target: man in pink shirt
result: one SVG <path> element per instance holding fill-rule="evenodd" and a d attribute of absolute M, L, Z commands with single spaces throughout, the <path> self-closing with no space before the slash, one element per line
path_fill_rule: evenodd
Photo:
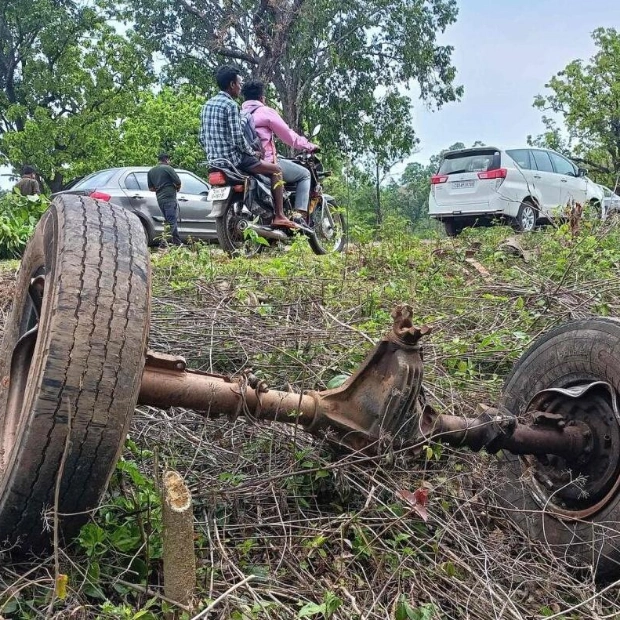
<path fill-rule="evenodd" d="M 307 223 L 307 214 L 311 183 L 310 172 L 304 167 L 288 159 L 278 158 L 275 145 L 275 136 L 290 147 L 300 150 L 316 151 L 318 147 L 310 142 L 304 137 L 299 135 L 289 127 L 276 110 L 265 105 L 264 84 L 260 81 L 248 81 L 243 85 L 242 92 L 244 99 L 242 110 L 251 114 L 258 135 L 261 141 L 264 152 L 264 160 L 278 164 L 282 171 L 284 182 L 296 184 L 295 203 L 295 208 L 303 223 Z"/>

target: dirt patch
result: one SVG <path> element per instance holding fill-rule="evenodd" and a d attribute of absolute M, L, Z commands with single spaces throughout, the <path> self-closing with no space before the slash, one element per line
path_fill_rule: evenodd
<path fill-rule="evenodd" d="M 15 272 L 12 270 L 7 270 L 5 271 L 0 269 L 0 340 L 4 330 L 4 324 L 8 316 L 15 293 Z"/>

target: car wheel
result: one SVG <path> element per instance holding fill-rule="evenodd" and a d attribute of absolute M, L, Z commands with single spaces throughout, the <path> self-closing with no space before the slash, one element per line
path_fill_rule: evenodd
<path fill-rule="evenodd" d="M 593 220 L 602 220 L 602 206 L 599 200 L 593 199 L 588 202 L 586 206 L 586 212 L 585 210 L 586 219 Z"/>
<path fill-rule="evenodd" d="M 529 232 L 535 229 L 538 216 L 538 210 L 531 202 L 523 202 L 520 207 L 515 221 L 516 227 L 519 231 L 525 232 Z"/>
<path fill-rule="evenodd" d="M 464 227 L 463 223 L 456 218 L 450 218 L 443 221 L 445 232 L 448 237 L 455 237 L 459 235 L 462 231 Z"/>
<path fill-rule="evenodd" d="M 146 243 L 147 247 L 149 247 L 154 244 L 153 243 L 153 239 L 150 234 L 149 232 L 149 228 L 146 222 L 141 219 L 140 220 L 144 233 Z"/>

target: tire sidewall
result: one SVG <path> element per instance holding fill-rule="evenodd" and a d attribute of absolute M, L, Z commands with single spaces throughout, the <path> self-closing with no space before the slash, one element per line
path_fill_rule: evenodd
<path fill-rule="evenodd" d="M 510 411 L 520 416 L 533 396 L 541 390 L 574 382 L 601 380 L 610 383 L 620 394 L 620 321 L 602 318 L 575 321 L 553 329 L 534 343 L 521 357 L 506 380 L 500 403 Z M 530 475 L 521 457 L 505 452 L 500 456 L 507 482 L 499 492 L 500 503 L 509 508 L 508 516 L 523 529 L 530 538 L 551 545 L 559 555 L 583 565 L 595 565 L 598 579 L 607 579 L 620 573 L 620 543 L 615 544 L 596 527 L 605 528 L 604 522 L 611 524 L 620 522 L 620 498 L 618 494 L 600 511 L 587 520 L 576 521 L 550 515 L 551 507 L 542 505 L 528 480 Z"/>
<path fill-rule="evenodd" d="M 11 316 L 7 324 L 9 328 L 5 333 L 2 349 L 2 359 L 8 362 L 0 371 L 2 378 L 10 372 L 10 356 L 20 336 L 20 328 L 22 313 L 28 294 L 28 290 L 33 272 L 43 264 L 49 267 L 46 273 L 46 289 L 48 278 L 51 286 L 44 296 L 39 323 L 39 332 L 28 377 L 37 378 L 36 384 L 31 385 L 30 380 L 23 399 L 22 411 L 31 411 L 36 405 L 36 395 L 40 393 L 45 361 L 42 352 L 49 348 L 51 334 L 53 330 L 51 323 L 50 310 L 55 304 L 57 293 L 56 253 L 50 250 L 50 237 L 54 237 L 54 231 L 57 227 L 53 207 L 45 215 L 28 246 L 22 258 L 19 280 L 16 287 L 16 293 Z M 11 487 L 17 475 L 23 475 L 23 470 L 15 463 L 20 452 L 18 447 L 23 440 L 26 425 L 20 423 L 15 439 L 16 448 L 11 453 L 11 457 L 7 465 L 5 475 L 0 476 L 0 515 L 4 514 L 3 505 L 9 497 L 7 489 Z M 0 406 L 4 409 L 8 395 L 8 390 L 4 390 Z M 2 525 L 0 516 L 0 530 Z"/>

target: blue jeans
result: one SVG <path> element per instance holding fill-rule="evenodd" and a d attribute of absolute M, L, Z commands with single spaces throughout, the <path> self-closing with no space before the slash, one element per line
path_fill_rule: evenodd
<path fill-rule="evenodd" d="M 172 243 L 175 245 L 181 245 L 182 243 L 178 231 L 177 221 L 179 208 L 176 200 L 172 201 L 169 201 L 159 205 L 161 211 L 169 228 L 169 233 L 171 236 Z"/>
<path fill-rule="evenodd" d="M 279 158 L 277 163 L 281 167 L 284 183 L 296 183 L 295 202 L 295 210 L 304 212 L 308 210 L 309 196 L 310 198 L 311 178 L 310 171 L 304 167 L 288 159 Z"/>

